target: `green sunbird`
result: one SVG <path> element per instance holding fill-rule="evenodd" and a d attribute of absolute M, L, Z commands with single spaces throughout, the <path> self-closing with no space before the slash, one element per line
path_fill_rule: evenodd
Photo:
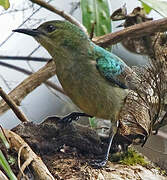
<path fill-rule="evenodd" d="M 95 117 L 106 119 L 111 121 L 112 125 L 112 132 L 111 138 L 108 149 L 106 155 L 102 161 L 98 163 L 98 166 L 104 166 L 108 159 L 109 150 L 112 143 L 113 136 L 116 132 L 119 118 L 119 113 L 124 104 L 124 101 L 130 89 L 134 89 L 133 88 L 127 79 L 133 79 L 133 73 L 131 69 L 117 56 L 94 44 L 82 30 L 78 27 L 66 21 L 52 21 L 46 22 L 41 25 L 36 29 L 17 29 L 13 31 L 27 34 L 34 37 L 51 55 L 55 62 L 57 76 L 63 88 L 66 93 L 71 99 L 82 111 L 88 115 Z"/>

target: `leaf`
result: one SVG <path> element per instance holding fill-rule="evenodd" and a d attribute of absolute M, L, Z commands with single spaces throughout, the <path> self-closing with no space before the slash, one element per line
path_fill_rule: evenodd
<path fill-rule="evenodd" d="M 150 6 L 142 2 L 142 6 L 144 9 L 147 15 L 148 14 L 149 14 L 152 9 Z"/>
<path fill-rule="evenodd" d="M 0 164 L 1 166 L 4 170 L 10 179 L 11 180 L 17 180 L 17 179 L 10 167 L 6 159 L 1 150 L 0 151 Z"/>
<path fill-rule="evenodd" d="M 89 118 L 89 123 L 91 128 L 96 128 L 97 126 L 97 122 L 95 117 L 91 118 Z"/>
<path fill-rule="evenodd" d="M 82 21 L 84 25 L 87 29 L 89 34 L 91 34 L 92 30 L 92 26 L 94 25 L 94 33 L 96 36 L 100 36 L 111 32 L 111 23 L 109 7 L 109 1 L 107 0 L 81 0 L 82 19 Z"/>
<path fill-rule="evenodd" d="M 3 6 L 6 11 L 10 6 L 9 0 L 0 0 L 0 6 Z"/>
<path fill-rule="evenodd" d="M 167 17 L 167 1 L 157 0 L 138 0 L 141 1 L 143 3 L 147 4 L 149 7 L 153 9 L 161 15 L 165 17 Z"/>
<path fill-rule="evenodd" d="M 1 126 L 0 127 L 0 138 L 4 144 L 7 149 L 9 149 L 10 148 L 10 144 L 9 144 L 7 139 Z"/>

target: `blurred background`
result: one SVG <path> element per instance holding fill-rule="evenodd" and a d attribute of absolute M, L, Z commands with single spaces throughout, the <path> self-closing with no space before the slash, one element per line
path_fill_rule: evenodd
<path fill-rule="evenodd" d="M 22 28 L 33 28 L 37 27 L 42 23 L 49 20 L 62 19 L 61 17 L 44 9 L 37 5 L 33 4 L 27 0 L 19 1 L 21 0 L 10 0 L 10 8 L 5 12 L 1 6 L 0 9 L 0 55 L 13 56 L 29 56 L 50 58 L 50 56 L 44 48 L 40 47 L 38 43 L 32 38 L 25 35 L 11 32 L 13 29 Z M 56 92 L 45 85 L 41 85 L 26 97 L 21 104 L 21 109 L 30 120 L 38 123 L 45 119 L 47 116 L 56 115 L 64 115 L 76 109 L 76 108 L 69 99 L 58 92 Z M 144 147 L 145 148 L 137 147 L 137 148 L 156 163 L 167 169 L 167 128 L 163 127 L 157 136 L 151 136 Z M 6 67 L 0 66 L 0 85 L 7 93 L 9 92 L 27 77 L 27 75 Z M 130 66 L 141 66 L 149 62 L 146 56 L 137 55 L 126 50 L 120 43 L 112 47 L 112 51 L 120 57 Z M 81 12 L 79 1 L 75 0 L 61 1 L 63 0 L 48 0 L 47 2 L 60 9 L 71 14 L 72 15 L 81 22 L 82 21 Z M 136 6 L 141 6 L 141 2 L 137 0 L 110 0 L 111 7 L 110 8 L 111 13 L 115 10 L 122 7 L 125 3 L 129 14 Z M 31 71 L 36 71 L 46 63 L 42 62 L 11 60 L 6 60 L 0 59 L 1 61 L 24 68 Z M 20 123 L 20 122 L 11 110 L 8 110 L 7 112 L 0 116 L 0 123 L 2 127 L 10 129 Z M 163 18 L 158 13 L 152 10 L 148 16 L 157 19 Z M 121 21 L 117 22 L 113 22 L 112 25 L 113 31 L 120 30 L 116 27 L 121 24 Z M 55 75 L 51 80 L 59 84 L 59 83 Z"/>

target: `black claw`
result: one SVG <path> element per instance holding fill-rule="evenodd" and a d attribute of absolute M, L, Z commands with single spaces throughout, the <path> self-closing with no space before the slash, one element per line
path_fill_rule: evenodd
<path fill-rule="evenodd" d="M 90 162 L 89 164 L 94 168 L 98 168 L 96 169 L 104 167 L 107 163 L 107 160 L 105 159 L 98 159 L 100 160 L 95 160 Z"/>
<path fill-rule="evenodd" d="M 72 123 L 70 122 L 75 121 L 80 120 L 78 119 L 82 116 L 87 117 L 93 117 L 85 113 L 77 112 L 71 112 L 73 113 L 66 115 L 68 116 L 62 117 L 64 118 L 57 116 L 50 116 L 45 119 L 45 121 L 56 121 L 58 123 L 64 125 L 62 126 L 67 126 L 65 125 Z"/>
<path fill-rule="evenodd" d="M 71 121 L 75 121 L 80 120 L 78 119 L 82 116 L 87 117 L 93 117 L 89 115 L 84 113 L 76 112 L 72 112 L 72 113 L 66 116 L 61 119 L 60 118 L 60 123 L 68 123 L 66 124 L 73 122 Z"/>
<path fill-rule="evenodd" d="M 93 168 L 100 168 L 104 167 L 107 163 L 108 159 L 108 154 L 106 153 L 102 154 L 98 157 L 98 158 L 94 160 L 89 163 Z"/>

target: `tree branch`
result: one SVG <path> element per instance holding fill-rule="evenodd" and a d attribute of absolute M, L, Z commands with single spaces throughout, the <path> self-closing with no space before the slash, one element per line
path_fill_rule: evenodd
<path fill-rule="evenodd" d="M 112 33 L 108 34 L 98 37 L 93 38 L 94 43 L 95 43 L 100 46 L 105 47 L 107 47 L 120 42 L 128 37 L 133 38 L 144 37 L 142 36 L 150 35 L 156 32 L 162 32 L 167 31 L 167 18 L 157 20 L 149 21 L 142 23 L 131 26 L 119 31 Z"/>
<path fill-rule="evenodd" d="M 26 148 L 23 148 L 22 152 L 22 156 L 24 160 L 27 160 L 30 156 L 33 160 L 31 164 L 32 169 L 33 168 L 35 175 L 36 178 L 42 180 L 54 180 L 53 176 L 51 174 L 45 165 L 42 161 L 40 157 L 36 155 L 24 140 L 19 136 L 15 133 L 11 131 L 7 130 L 5 130 L 5 134 L 10 141 L 11 147 L 17 151 L 18 152 L 20 148 L 24 146 Z"/>
<path fill-rule="evenodd" d="M 0 95 L 3 99 L 8 105 L 12 110 L 18 118 L 20 121 L 24 122 L 28 122 L 29 120 L 27 118 L 21 111 L 17 106 L 15 102 L 3 91 L 1 87 L 0 88 Z"/>
<path fill-rule="evenodd" d="M 28 70 L 14 65 L 3 62 L 0 61 L 0 65 L 2 66 L 16 70 L 19 72 L 23 73 L 27 75 L 29 75 L 34 74 L 30 71 L 28 71 Z M 63 94 L 64 95 L 66 95 L 63 89 L 59 86 L 54 83 L 52 83 L 52 82 L 48 80 L 48 81 L 45 82 L 44 84 L 45 84 L 59 92 Z"/>
<path fill-rule="evenodd" d="M 33 3 L 35 3 L 44 8 L 59 15 L 67 20 L 72 23 L 76 25 L 83 31 L 86 33 L 87 33 L 87 31 L 85 27 L 78 21 L 72 16 L 69 14 L 61 10 L 59 10 L 51 5 L 47 3 L 42 0 L 29 0 Z"/>
<path fill-rule="evenodd" d="M 149 165 L 151 164 L 146 161 L 146 163 L 149 163 L 146 168 L 140 165 L 131 166 L 124 165 L 119 163 L 113 162 L 108 162 L 107 167 L 108 168 L 94 169 L 87 164 L 93 160 L 97 160 L 103 156 L 106 148 L 107 148 L 107 142 L 102 141 L 93 129 L 87 127 L 76 123 L 72 123 L 65 127 L 60 121 L 59 117 L 54 117 L 53 119 L 51 118 L 45 120 L 40 124 L 34 124 L 31 122 L 23 123 L 19 125 L 12 130 L 25 140 L 29 146 L 33 149 L 34 152 L 38 152 L 55 179 L 91 179 L 92 177 L 96 180 L 98 176 L 100 179 L 115 179 L 115 177 L 119 178 L 128 177 L 135 180 L 139 179 L 139 174 L 141 179 L 145 179 L 148 175 L 156 179 L 164 179 L 156 173 L 153 173 L 155 168 Z M 32 163 L 33 169 L 36 173 L 35 167 L 38 168 L 40 161 L 38 164 L 37 161 L 39 159 L 35 159 L 35 163 L 33 160 Z M 32 156 L 26 156 L 29 154 L 23 152 L 23 156 L 24 160 Z M 125 139 L 118 140 L 123 143 L 127 140 Z M 98 175 L 102 173 L 102 178 Z M 61 149 L 64 153 L 58 151 Z M 136 160 L 140 164 L 140 160 Z M 36 179 L 40 179 L 40 177 L 36 177 Z M 9 136 L 12 138 L 14 136 Z M 67 146 L 62 146 L 65 144 Z M 73 148 L 69 148 L 69 146 Z M 138 171 L 136 171 L 136 167 Z"/>
<path fill-rule="evenodd" d="M 9 93 L 10 98 L 18 105 L 20 105 L 21 102 L 24 97 L 25 97 L 31 92 L 44 82 L 51 77 L 56 74 L 56 70 L 54 61 L 50 60 L 46 65 L 36 72 L 27 78 L 14 89 Z M 4 100 L 1 100 L 0 103 L 0 115 L 9 109 L 9 107 Z"/>
<path fill-rule="evenodd" d="M 35 57 L 19 56 L 4 56 L 0 55 L 0 59 L 3 60 L 7 59 L 8 60 L 13 60 L 11 61 L 15 60 L 19 60 L 32 61 L 41 62 L 45 62 L 49 61 L 49 58 L 45 58 Z"/>

